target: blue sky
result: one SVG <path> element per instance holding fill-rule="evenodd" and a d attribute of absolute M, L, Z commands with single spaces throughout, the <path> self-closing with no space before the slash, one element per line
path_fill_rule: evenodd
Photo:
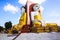
<path fill-rule="evenodd" d="M 21 0 L 0 0 L 0 26 L 4 26 L 4 23 L 10 21 L 11 21 L 13 25 L 18 23 L 19 21 L 19 19 L 21 15 L 21 10 L 20 9 L 22 5 L 19 1 Z M 44 2 L 40 4 L 44 9 L 43 8 L 42 15 L 45 22 L 45 23 L 49 22 L 47 23 L 58 23 L 56 24 L 60 25 L 60 0 L 45 0 Z"/>

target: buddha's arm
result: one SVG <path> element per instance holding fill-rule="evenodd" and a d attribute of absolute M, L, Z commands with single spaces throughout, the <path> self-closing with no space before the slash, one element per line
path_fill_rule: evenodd
<path fill-rule="evenodd" d="M 17 26 L 21 29 L 26 23 L 26 13 L 23 13 L 23 14 L 20 19 L 19 22 L 19 26 Z"/>

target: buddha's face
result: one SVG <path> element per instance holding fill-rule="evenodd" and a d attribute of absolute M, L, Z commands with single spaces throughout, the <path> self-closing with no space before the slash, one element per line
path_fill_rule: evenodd
<path fill-rule="evenodd" d="M 25 8 L 23 7 L 21 9 L 23 14 L 25 12 Z"/>
<path fill-rule="evenodd" d="M 38 8 L 40 8 L 38 4 L 36 4 L 35 6 L 34 4 L 33 10 L 36 11 L 40 9 Z"/>

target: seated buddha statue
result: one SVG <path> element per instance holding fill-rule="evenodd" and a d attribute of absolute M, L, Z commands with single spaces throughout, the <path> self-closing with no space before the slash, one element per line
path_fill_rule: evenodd
<path fill-rule="evenodd" d="M 42 21 L 41 23 L 42 18 L 39 8 L 40 8 L 39 4 L 35 4 L 33 7 L 33 11 L 31 13 L 31 17 L 33 24 L 34 27 L 38 27 L 42 26 Z"/>

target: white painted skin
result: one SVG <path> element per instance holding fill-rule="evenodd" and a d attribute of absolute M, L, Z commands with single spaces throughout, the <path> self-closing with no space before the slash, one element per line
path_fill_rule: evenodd
<path fill-rule="evenodd" d="M 31 20 L 34 21 L 34 16 L 39 14 L 37 13 L 39 12 L 32 11 L 31 14 Z"/>
<path fill-rule="evenodd" d="M 35 4 L 37 5 L 34 5 L 33 9 L 34 11 L 38 11 L 40 7 L 39 4 Z"/>
<path fill-rule="evenodd" d="M 25 11 L 25 8 L 23 6 L 21 9 L 22 15 Z"/>

